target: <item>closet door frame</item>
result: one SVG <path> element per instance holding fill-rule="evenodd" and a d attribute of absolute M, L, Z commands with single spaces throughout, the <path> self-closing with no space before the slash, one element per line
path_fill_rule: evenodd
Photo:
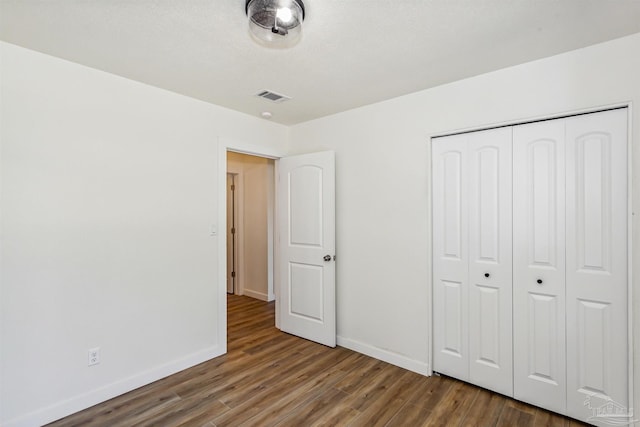
<path fill-rule="evenodd" d="M 430 169 L 427 185 L 429 196 L 427 200 L 427 207 L 429 214 L 427 220 L 430 239 L 432 237 L 433 223 L 432 219 L 433 207 L 431 190 L 433 181 L 431 152 L 433 139 L 441 137 L 502 127 L 519 125 L 541 121 L 559 119 L 609 110 L 626 108 L 627 113 L 627 227 L 629 238 L 627 244 L 627 263 L 628 267 L 627 278 L 628 312 L 628 346 L 627 367 L 630 380 L 628 393 L 629 401 L 635 409 L 636 414 L 640 414 L 640 393 L 634 393 L 636 382 L 640 387 L 640 378 L 636 378 L 634 367 L 634 335 L 636 329 L 640 330 L 640 317 L 637 318 L 633 309 L 635 296 L 633 289 L 633 195 L 633 163 L 634 151 L 632 146 L 633 138 L 633 124 L 634 110 L 631 101 L 588 108 L 501 122 L 480 126 L 464 128 L 431 134 L 427 138 L 427 164 Z M 430 312 L 428 318 L 428 328 L 430 332 L 428 336 L 428 350 L 427 359 L 428 367 L 426 371 L 427 376 L 433 375 L 434 346 L 433 337 L 434 326 L 433 307 L 433 289 L 434 279 L 432 274 L 428 284 L 427 302 Z M 427 264 L 429 270 L 433 272 L 433 247 L 431 243 L 428 247 Z"/>

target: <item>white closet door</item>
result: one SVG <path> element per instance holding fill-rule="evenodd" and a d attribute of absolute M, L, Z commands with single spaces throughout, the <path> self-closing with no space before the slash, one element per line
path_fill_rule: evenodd
<path fill-rule="evenodd" d="M 467 223 L 468 208 L 467 171 L 467 151 L 466 134 L 434 139 L 432 149 L 433 252 L 434 370 L 464 380 L 468 380 L 469 370 L 468 331 L 468 286 Z"/>
<path fill-rule="evenodd" d="M 564 120 L 549 121 L 513 127 L 513 257 L 514 369 L 514 398 L 562 413 L 566 410 L 565 331 L 565 209 Z"/>
<path fill-rule="evenodd" d="M 603 112 L 570 118 L 566 120 L 567 201 L 567 415 L 584 420 L 593 415 L 592 409 L 600 407 L 611 400 L 625 410 L 628 405 L 627 291 L 627 109 Z"/>
<path fill-rule="evenodd" d="M 472 133 L 468 135 L 468 181 L 469 227 L 469 343 L 470 365 L 469 380 L 475 384 L 508 395 L 513 396 L 512 363 L 512 217 L 512 186 L 511 165 L 512 127 Z"/>

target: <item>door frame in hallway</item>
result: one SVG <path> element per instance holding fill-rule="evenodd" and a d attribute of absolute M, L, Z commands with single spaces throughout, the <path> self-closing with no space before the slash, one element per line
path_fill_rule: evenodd
<path fill-rule="evenodd" d="M 217 187 L 218 193 L 218 214 L 216 226 L 218 233 L 218 314 L 217 319 L 219 344 L 223 353 L 227 353 L 227 294 L 226 290 L 227 268 L 226 252 L 227 248 L 226 230 L 227 226 L 226 216 L 227 212 L 226 197 L 227 152 L 234 152 L 276 160 L 285 157 L 286 153 L 276 149 L 224 138 L 218 138 L 218 183 Z M 275 321 L 275 326 L 279 328 L 279 305 L 276 286 L 278 282 L 278 269 L 273 269 L 274 292 L 276 292 L 275 308 L 276 312 Z M 278 259 L 278 252 L 277 245 L 274 245 L 273 259 L 269 261 L 272 269 L 276 264 Z"/>

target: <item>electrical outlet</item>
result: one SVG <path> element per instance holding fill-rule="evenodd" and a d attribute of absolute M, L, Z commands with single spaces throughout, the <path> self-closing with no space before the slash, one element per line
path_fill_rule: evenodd
<path fill-rule="evenodd" d="M 88 350 L 88 366 L 92 366 L 100 363 L 100 349 L 101 348 L 97 347 Z"/>

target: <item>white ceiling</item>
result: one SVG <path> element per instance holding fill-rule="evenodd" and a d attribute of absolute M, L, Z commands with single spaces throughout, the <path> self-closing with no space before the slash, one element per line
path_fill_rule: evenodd
<path fill-rule="evenodd" d="M 5 41 L 256 116 L 265 110 L 273 113 L 273 121 L 290 125 L 498 69 L 605 41 L 640 31 L 640 0 L 305 0 L 307 14 L 300 43 L 287 50 L 268 49 L 256 44 L 248 34 L 243 0 L 0 0 L 0 39 Z M 290 96 L 292 100 L 277 105 L 253 96 L 263 88 Z"/>

